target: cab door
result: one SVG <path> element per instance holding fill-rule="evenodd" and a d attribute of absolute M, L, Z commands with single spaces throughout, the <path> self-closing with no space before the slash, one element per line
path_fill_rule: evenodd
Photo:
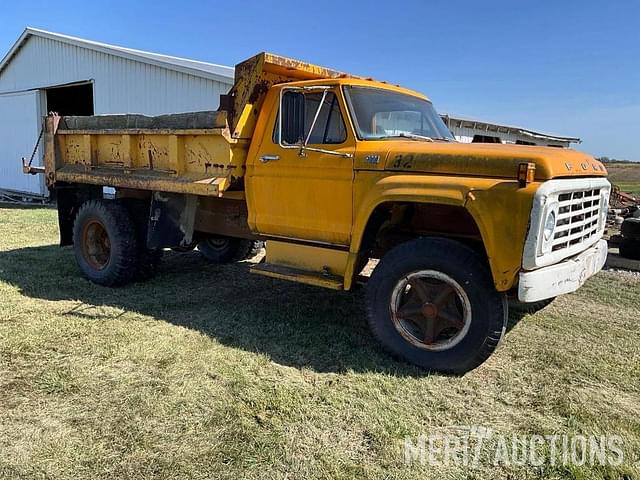
<path fill-rule="evenodd" d="M 281 106 L 271 117 L 266 133 L 247 179 L 247 195 L 255 228 L 260 234 L 340 245 L 350 245 L 353 210 L 352 201 L 355 140 L 347 124 L 343 102 L 338 89 L 325 87 L 307 89 L 296 89 L 293 104 L 297 104 L 294 109 Z M 289 90 L 285 88 L 280 97 L 282 105 Z M 279 118 L 280 109 L 284 117 Z"/>

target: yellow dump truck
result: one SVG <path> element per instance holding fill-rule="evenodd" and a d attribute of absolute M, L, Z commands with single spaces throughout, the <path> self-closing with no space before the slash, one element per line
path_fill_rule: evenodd
<path fill-rule="evenodd" d="M 73 245 L 80 270 L 90 281 L 107 286 L 118 286 L 151 276 L 163 250 L 197 248 L 214 263 L 245 259 L 265 242 L 266 260 L 251 267 L 253 273 L 339 290 L 350 290 L 365 282 L 369 324 L 374 335 L 390 353 L 429 370 L 462 373 L 479 366 L 492 353 L 504 335 L 509 305 L 536 310 L 561 294 L 574 291 L 603 267 L 607 250 L 603 237 L 610 187 L 604 165 L 584 153 L 548 147 L 457 143 L 425 95 L 407 89 L 262 52 L 236 66 L 234 88 L 221 98 L 219 110 L 152 117 L 125 114 L 85 117 L 46 117 L 44 168 L 24 167 L 27 173 L 43 173 L 58 205 L 61 245 Z M 103 197 L 103 187 L 115 188 L 115 200 Z M 378 261 L 370 276 L 362 274 L 363 268 Z"/>

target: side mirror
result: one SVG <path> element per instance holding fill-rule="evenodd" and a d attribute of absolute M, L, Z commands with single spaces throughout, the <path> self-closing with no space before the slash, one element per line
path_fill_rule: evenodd
<path fill-rule="evenodd" d="M 301 91 L 288 90 L 283 93 L 280 108 L 281 115 L 280 122 L 280 143 L 290 145 L 301 145 L 304 141 L 305 105 L 305 96 Z"/>

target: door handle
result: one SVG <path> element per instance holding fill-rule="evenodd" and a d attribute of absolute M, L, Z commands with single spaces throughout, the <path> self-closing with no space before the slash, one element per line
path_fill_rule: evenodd
<path fill-rule="evenodd" d="M 273 155 L 265 154 L 267 155 L 263 155 L 260 157 L 260 161 L 263 163 L 267 163 L 272 161 L 276 161 L 280 159 L 279 155 Z"/>

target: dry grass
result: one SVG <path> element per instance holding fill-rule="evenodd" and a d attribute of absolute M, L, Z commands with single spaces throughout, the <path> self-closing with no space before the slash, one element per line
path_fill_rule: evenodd
<path fill-rule="evenodd" d="M 619 185 L 622 191 L 629 192 L 640 196 L 640 163 L 635 164 L 633 163 L 610 163 L 606 165 L 609 175 L 609 180 L 614 184 Z"/>
<path fill-rule="evenodd" d="M 365 327 L 361 293 L 343 294 L 249 275 L 247 263 L 218 267 L 207 265 L 195 254 L 170 256 L 156 280 L 113 291 L 95 286 L 78 276 L 70 249 L 58 249 L 54 210 L 44 209 L 0 209 L 0 478 L 104 479 L 149 478 L 590 478 L 640 478 L 634 456 L 640 449 L 640 360 L 639 355 L 640 279 L 603 272 L 578 293 L 560 299 L 546 310 L 519 322 L 493 357 L 483 366 L 461 378 L 430 375 L 393 360 L 379 350 Z M 569 467 L 547 464 L 540 467 L 493 466 L 486 461 L 471 469 L 453 463 L 439 468 L 403 464 L 403 439 L 459 425 L 481 425 L 506 434 L 618 433 L 625 439 L 625 464 L 615 467 Z"/>

